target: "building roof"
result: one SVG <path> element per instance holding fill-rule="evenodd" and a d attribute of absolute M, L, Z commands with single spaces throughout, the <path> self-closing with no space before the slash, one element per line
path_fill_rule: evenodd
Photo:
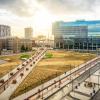
<path fill-rule="evenodd" d="M 78 21 L 68 22 L 60 21 L 56 23 L 62 26 L 80 26 L 83 25 L 81 26 L 85 25 L 83 26 L 92 25 L 96 24 L 94 25 L 99 24 L 100 24 L 100 20 L 94 20 L 90 21 L 80 20 L 76 20 Z"/>

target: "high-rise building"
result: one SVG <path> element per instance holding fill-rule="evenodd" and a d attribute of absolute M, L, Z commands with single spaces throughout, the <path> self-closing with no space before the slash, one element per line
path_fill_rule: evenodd
<path fill-rule="evenodd" d="M 33 29 L 29 27 L 30 28 L 25 28 L 25 39 L 32 39 L 33 35 Z"/>
<path fill-rule="evenodd" d="M 68 38 L 72 37 L 77 38 L 87 38 L 88 34 L 88 26 L 82 25 L 84 26 L 75 25 L 77 26 L 69 26 L 67 25 L 63 22 L 58 22 L 53 24 L 53 28 L 52 32 L 54 35 L 55 36 L 59 37 L 60 39 L 60 37 L 64 38 Z"/>
<path fill-rule="evenodd" d="M 53 23 L 52 28 L 52 33 L 54 36 L 54 44 L 55 48 L 64 48 L 68 49 L 66 48 L 71 49 L 73 48 L 78 49 L 76 48 L 85 49 L 94 49 L 92 50 L 99 48 L 100 48 L 100 20 L 93 21 L 77 20 L 79 21 L 71 22 L 57 22 Z"/>
<path fill-rule="evenodd" d="M 10 37 L 11 35 L 11 30 L 10 26 L 4 25 L 0 25 L 0 37 Z"/>

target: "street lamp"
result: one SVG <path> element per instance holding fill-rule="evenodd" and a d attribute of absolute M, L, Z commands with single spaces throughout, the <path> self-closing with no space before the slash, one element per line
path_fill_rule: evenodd
<path fill-rule="evenodd" d="M 71 79 L 71 64 L 70 66 L 70 81 Z"/>
<path fill-rule="evenodd" d="M 100 71 L 98 74 L 98 90 L 99 88 L 99 79 L 100 73 L 99 75 Z"/>

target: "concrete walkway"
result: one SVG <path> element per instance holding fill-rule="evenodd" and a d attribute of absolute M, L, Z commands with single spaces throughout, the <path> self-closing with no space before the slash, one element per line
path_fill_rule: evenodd
<path fill-rule="evenodd" d="M 99 80 L 98 80 L 98 76 L 95 76 L 95 75 L 100 75 L 100 74 L 98 74 L 100 71 L 99 69 L 97 72 L 94 73 L 93 75 L 90 76 L 90 78 L 87 78 L 84 83 L 84 82 L 80 86 L 79 85 L 77 89 L 74 89 L 74 91 L 70 92 L 70 96 L 73 98 L 73 100 L 75 99 L 77 99 L 77 100 L 90 100 L 92 96 L 94 96 L 95 95 L 95 93 L 93 93 L 93 90 L 95 90 L 96 93 L 100 89 L 100 84 L 98 84 L 98 82 L 100 83 L 100 77 L 99 77 Z M 96 84 L 95 87 L 91 87 L 91 88 L 87 87 L 84 86 L 85 82 L 92 82 L 92 83 L 95 83 Z M 92 99 L 92 100 L 100 100 L 100 98 L 99 99 Z M 68 98 L 65 96 L 62 100 L 64 100 L 64 98 Z M 100 97 L 99 94 L 97 98 Z M 94 98 L 96 98 L 97 94 L 96 95 Z M 92 93 L 92 95 L 90 95 Z M 95 78 L 94 78 L 95 77 Z M 98 80 L 98 81 L 97 80 Z M 100 92 L 99 92 L 100 93 Z"/>
<path fill-rule="evenodd" d="M 8 61 L 2 60 L 0 60 L 0 64 L 3 64 L 7 62 Z"/>
<path fill-rule="evenodd" d="M 30 62 L 26 65 L 28 66 L 25 66 L 24 70 L 23 70 L 16 75 L 18 76 L 15 76 L 15 78 L 17 82 L 16 84 L 12 84 L 12 83 L 11 81 L 8 85 L 8 88 L 2 93 L 0 95 L 0 100 L 9 100 L 10 97 L 15 90 L 21 83 L 32 70 L 36 65 L 43 57 L 45 55 L 46 49 L 45 47 L 43 50 L 39 49 L 35 54 L 34 56 L 33 54 L 33 56 L 26 61 L 25 60 L 24 64 L 28 61 L 29 61 L 29 59 L 31 59 L 34 57 L 34 59 Z M 4 79 L 5 81 L 9 79 L 11 76 L 9 76 L 9 73 L 7 74 L 3 77 L 0 79 Z M 16 73 L 18 71 L 17 68 L 20 68 L 23 66 L 21 65 L 19 65 L 19 66 L 11 71 L 10 74 L 11 72 Z M 23 73 L 24 74 L 22 78 L 20 74 Z M 34 61 L 35 63 L 36 64 L 33 63 Z M 28 70 L 25 69 L 28 68 Z M 32 65 L 31 67 L 29 66 Z"/>
<path fill-rule="evenodd" d="M 67 87 L 64 88 L 60 91 L 55 94 L 54 95 L 50 100 L 60 100 L 61 97 L 62 99 L 62 95 L 64 96 L 65 94 L 72 90 L 72 84 L 67 85 L 67 86 L 65 85 L 68 84 L 71 80 L 67 78 L 65 79 L 62 78 L 69 76 L 70 79 L 70 76 L 69 75 L 74 72 L 78 71 L 78 72 L 77 75 L 75 72 L 75 76 L 73 73 L 71 77 L 74 79 L 76 78 L 89 69 L 98 63 L 97 60 L 98 59 L 100 58 L 96 58 L 92 60 L 87 62 L 84 64 L 80 65 L 80 66 L 73 69 L 72 70 L 65 73 L 47 82 L 29 91 L 13 99 L 14 100 L 21 100 L 19 99 L 23 100 L 27 98 L 28 97 L 29 97 L 31 98 L 29 99 L 32 100 L 38 100 L 36 99 L 40 94 L 41 96 L 42 97 L 42 93 L 44 98 L 45 98 L 51 95 L 60 89 L 62 87 L 65 86 Z M 60 88 L 59 89 L 59 80 L 62 79 L 63 79 L 63 82 L 60 82 L 63 84 L 60 84 Z M 82 67 L 85 66 L 88 65 L 85 70 L 82 69 L 80 68 L 84 68 Z M 55 81 L 58 82 L 54 85 L 51 85 L 54 84 Z M 38 92 L 38 90 L 40 90 L 43 92 Z M 33 96 L 31 95 L 34 95 L 34 96 L 32 97 L 29 96 Z M 42 99 L 43 98 L 38 98 L 38 99 Z M 78 70 L 80 69 L 81 69 L 79 72 Z M 91 66 L 90 64 L 91 62 Z M 56 89 L 55 87 L 56 85 Z M 36 94 L 35 96 L 34 94 Z"/>

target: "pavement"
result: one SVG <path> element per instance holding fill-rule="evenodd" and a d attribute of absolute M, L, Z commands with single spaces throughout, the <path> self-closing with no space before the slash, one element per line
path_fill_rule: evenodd
<path fill-rule="evenodd" d="M 32 70 L 36 65 L 43 57 L 45 55 L 44 51 L 46 51 L 46 49 L 44 50 L 40 51 L 42 50 L 38 50 L 36 54 L 32 56 L 35 58 L 30 62 L 28 63 L 30 64 L 26 64 L 28 65 L 24 68 L 24 70 L 18 73 L 15 77 L 15 78 L 17 82 L 16 84 L 12 84 L 11 81 L 8 85 L 8 88 L 3 92 L 0 94 L 0 100 L 9 100 L 9 99 L 12 94 L 21 83 Z M 10 72 L 6 74 L 6 75 L 1 78 L 2 79 L 6 80 L 5 81 L 9 79 L 11 76 L 10 74 L 11 72 L 16 73 L 18 71 L 17 68 L 21 68 L 23 66 L 21 65 L 20 65 L 14 69 Z M 20 75 L 22 72 L 24 74 L 22 78 Z M 32 57 L 30 58 L 26 61 L 29 61 L 29 59 L 32 59 Z M 26 71 L 26 68 L 28 68 L 30 69 Z M 32 67 L 29 66 L 32 64 Z M 24 65 L 26 62 L 25 60 Z M 32 63 L 35 62 L 35 64 Z M 39 52 L 41 53 L 38 53 Z"/>
<path fill-rule="evenodd" d="M 97 71 L 83 82 L 80 84 L 81 85 L 77 87 L 79 88 L 75 89 L 69 93 L 69 96 L 70 98 L 71 96 L 72 100 L 76 100 L 74 99 L 79 100 L 91 100 L 89 99 L 94 100 L 100 100 L 100 89 L 99 91 L 100 87 L 100 76 L 98 79 L 98 77 L 100 70 Z M 85 82 L 91 82 L 96 84 L 95 87 L 86 87 L 84 86 Z M 66 100 L 66 99 L 68 96 L 65 96 L 62 100 Z M 93 91 L 94 89 L 96 93 L 97 91 L 97 94 L 93 93 Z M 92 96 L 91 94 L 92 92 Z"/>
<path fill-rule="evenodd" d="M 100 88 L 97 93 L 96 92 L 95 96 L 92 96 L 94 97 L 89 100 L 100 100 Z"/>
<path fill-rule="evenodd" d="M 8 61 L 2 60 L 0 60 L 0 64 L 3 64 L 7 62 Z"/>
<path fill-rule="evenodd" d="M 60 84 L 60 88 L 59 87 L 59 80 L 65 77 L 79 69 L 83 68 L 82 67 L 87 65 L 88 64 L 89 64 L 88 67 L 87 66 L 85 70 L 82 69 L 80 73 L 75 75 L 71 74 L 73 75 L 72 78 L 74 79 L 81 75 L 83 73 L 87 70 L 93 66 L 98 62 L 95 61 L 96 59 L 96 58 L 92 60 L 87 62 L 84 64 L 80 65 L 80 66 L 73 69 L 72 70 L 65 73 L 47 82 L 29 91 L 13 99 L 14 100 L 21 100 L 19 99 L 23 100 L 29 97 L 31 98 L 29 99 L 32 100 L 34 99 L 37 100 L 36 98 L 37 98 L 40 94 L 42 98 L 42 93 L 44 98 L 45 98 L 53 94 L 55 95 L 53 96 L 52 96 L 48 99 L 51 100 L 60 100 L 60 98 L 63 98 L 61 97 L 69 93 L 69 91 L 73 90 L 72 89 L 72 84 L 69 84 L 68 83 L 71 81 L 68 79 L 62 81 L 64 82 L 60 82 L 64 84 Z M 62 86 L 63 87 L 64 85 L 65 87 L 58 92 L 57 92 Z M 54 85 L 50 85 L 52 84 L 56 81 L 57 83 Z M 73 98 L 67 96 L 67 97 L 71 99 L 68 99 L 68 100 L 72 99 Z M 38 92 L 39 88 L 42 92 Z M 88 63 L 93 63 L 91 65 Z M 29 96 L 32 96 L 33 95 L 35 96 L 31 97 Z M 68 84 L 67 87 L 66 84 Z M 56 92 L 58 93 L 54 94 Z M 55 87 L 56 84 L 56 89 Z M 95 62 L 93 62 L 94 60 Z M 33 94 L 37 94 L 35 95 Z"/>

